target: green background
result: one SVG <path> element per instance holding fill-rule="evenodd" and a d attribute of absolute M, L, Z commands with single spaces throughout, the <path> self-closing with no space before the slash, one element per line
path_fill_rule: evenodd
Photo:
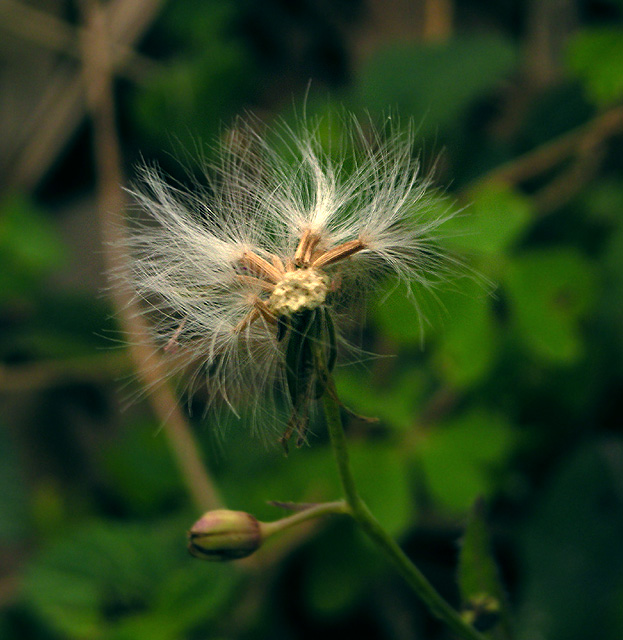
<path fill-rule="evenodd" d="M 353 411 L 381 418 L 375 425 L 352 419 L 348 425 L 355 472 L 369 506 L 443 595 L 455 605 L 489 590 L 509 605 L 492 637 L 528 640 L 616 640 L 623 637 L 623 5 L 620 0 L 544 2 L 303 0 L 283 1 L 164 1 L 134 48 L 143 57 L 116 74 L 115 94 L 124 169 L 130 177 L 142 156 L 183 180 L 180 164 L 191 165 L 240 114 L 254 113 L 265 122 L 294 121 L 298 114 L 321 118 L 328 138 L 341 134 L 343 108 L 380 123 L 387 116 L 414 126 L 420 156 L 444 191 L 438 206 L 461 211 L 446 227 L 447 244 L 480 278 L 451 278 L 432 294 L 414 289 L 425 321 L 419 324 L 411 301 L 392 283 L 368 304 L 367 324 L 359 338 L 367 350 L 384 356 L 336 371 L 340 396 Z M 80 54 L 74 38 L 81 14 L 71 1 L 30 3 L 70 31 L 64 50 L 50 34 L 38 40 L 35 20 L 20 29 L 18 5 L 3 8 L 4 58 L 0 228 L 0 637 L 9 639 L 136 640 L 371 637 L 397 639 L 450 637 L 348 521 L 333 519 L 278 551 L 256 572 L 194 560 L 185 551 L 185 531 L 199 515 L 184 487 L 160 425 L 137 387 L 106 290 L 95 210 L 91 131 L 83 109 L 63 124 L 53 115 L 68 91 L 49 92 L 57 77 L 80 78 Z M 198 399 L 184 402 L 182 379 L 179 395 L 228 507 L 271 521 L 283 513 L 267 501 L 321 501 L 340 497 L 324 426 L 319 421 L 308 444 L 287 457 L 234 419 L 220 432 Z M 47 131 L 64 139 L 51 152 Z"/>

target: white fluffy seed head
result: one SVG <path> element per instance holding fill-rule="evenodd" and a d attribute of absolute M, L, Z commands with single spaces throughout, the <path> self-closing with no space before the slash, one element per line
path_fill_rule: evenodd
<path fill-rule="evenodd" d="M 324 150 L 316 127 L 303 123 L 298 131 L 281 127 L 275 147 L 252 125 L 240 121 L 220 142 L 215 165 L 205 169 L 207 185 L 190 191 L 169 184 L 155 168 L 144 167 L 132 193 L 148 219 L 133 225 L 126 248 L 131 257 L 132 285 L 153 325 L 155 337 L 166 349 L 176 370 L 199 365 L 197 378 L 205 377 L 210 398 L 220 398 L 235 411 L 248 404 L 256 418 L 261 407 L 274 407 L 285 385 L 284 340 L 276 340 L 276 319 L 321 306 L 340 309 L 340 318 L 351 314 L 349 305 L 359 305 L 364 294 L 383 274 L 393 272 L 407 283 L 433 284 L 450 264 L 438 248 L 436 237 L 439 227 L 451 214 L 430 197 L 430 179 L 421 175 L 411 131 L 393 131 L 386 138 L 352 119 L 344 122 L 347 133 L 339 149 Z M 302 238 L 314 238 L 304 254 Z M 311 268 L 311 262 L 320 259 L 321 269 Z M 344 336 L 338 320 L 336 330 Z"/>

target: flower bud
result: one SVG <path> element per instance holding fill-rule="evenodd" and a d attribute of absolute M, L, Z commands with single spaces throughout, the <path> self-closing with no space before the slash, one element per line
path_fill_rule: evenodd
<path fill-rule="evenodd" d="M 188 548 L 191 555 L 203 559 L 215 561 L 225 561 L 243 558 L 253 553 L 261 546 L 262 538 L 259 521 L 251 515 L 245 512 L 221 509 L 207 512 L 193 525 L 188 534 L 189 541 Z"/>
<path fill-rule="evenodd" d="M 478 631 L 484 633 L 494 628 L 500 620 L 501 614 L 501 608 L 499 600 L 485 593 L 481 593 L 470 598 L 461 614 L 463 620 Z"/>

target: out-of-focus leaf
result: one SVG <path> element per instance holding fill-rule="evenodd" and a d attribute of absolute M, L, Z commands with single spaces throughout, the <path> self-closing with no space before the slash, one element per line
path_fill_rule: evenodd
<path fill-rule="evenodd" d="M 64 295 L 57 292 L 53 294 L 45 292 L 38 294 L 24 320 L 12 327 L 10 331 L 0 333 L 0 355 L 17 353 L 20 357 L 39 358 L 51 358 L 92 357 L 94 348 L 110 348 L 113 343 L 101 336 L 107 332 L 109 337 L 119 338 L 118 334 L 112 332 L 113 324 L 108 307 L 100 300 L 94 300 L 88 296 L 77 294 Z"/>
<path fill-rule="evenodd" d="M 577 34 L 571 39 L 568 49 L 568 67 L 581 81 L 589 98 L 597 105 L 604 106 L 617 102 L 623 97 L 623 28 L 614 26 L 588 29 Z"/>
<path fill-rule="evenodd" d="M 424 135 L 455 126 L 463 112 L 476 100 L 488 94 L 496 88 L 502 79 L 512 71 L 516 60 L 516 51 L 510 41 L 491 35 L 481 34 L 456 38 L 447 43 L 430 45 L 395 45 L 376 54 L 362 70 L 359 81 L 360 91 L 366 106 L 376 113 L 384 112 L 389 108 L 394 108 L 404 117 L 411 116 L 421 123 L 419 131 Z"/>
<path fill-rule="evenodd" d="M 602 303 L 602 313 L 608 320 L 618 340 L 614 341 L 613 348 L 618 350 L 620 355 L 623 356 L 623 223 L 619 228 L 614 231 L 609 239 L 602 261 L 605 278 L 605 294 Z"/>
<path fill-rule="evenodd" d="M 495 361 L 497 340 L 497 329 L 491 306 L 491 299 L 485 289 L 476 280 L 463 280 L 457 290 L 450 290 L 440 293 L 439 298 L 445 312 L 445 320 L 437 329 L 439 346 L 434 355 L 434 362 L 444 377 L 451 385 L 465 387 L 478 382 L 490 371 Z"/>
<path fill-rule="evenodd" d="M 619 640 L 623 631 L 621 615 L 621 594 L 623 590 L 623 500 L 623 443 L 618 439 L 589 445 L 583 444 L 565 460 L 548 482 L 521 538 L 521 564 L 524 583 L 517 619 L 520 639 L 577 640 L 596 638 L 603 640 Z"/>
<path fill-rule="evenodd" d="M 449 220 L 441 228 L 448 244 L 473 253 L 502 254 L 514 245 L 521 237 L 532 218 L 532 208 L 529 200 L 505 184 L 486 184 L 469 193 L 468 199 L 471 203 L 464 211 Z"/>
<path fill-rule="evenodd" d="M 359 492 L 375 515 L 389 532 L 395 535 L 401 534 L 414 519 L 414 506 L 410 493 L 408 469 L 403 453 L 393 443 L 371 442 L 352 443 L 349 449 L 352 469 Z"/>
<path fill-rule="evenodd" d="M 441 425 L 436 425 L 418 445 L 416 455 L 422 466 L 426 483 L 432 495 L 440 505 L 452 511 L 466 511 L 477 497 L 491 495 L 496 489 L 496 473 L 502 468 L 513 448 L 515 438 L 512 429 L 503 417 L 483 410 L 473 410 Z"/>
<path fill-rule="evenodd" d="M 509 264 L 505 274 L 505 284 L 512 308 L 513 318 L 523 342 L 540 358 L 557 362 L 570 363 L 578 359 L 582 353 L 582 343 L 579 333 L 579 321 L 593 303 L 596 284 L 592 266 L 582 255 L 572 249 L 561 248 L 527 252 L 516 258 Z"/>
<path fill-rule="evenodd" d="M 382 559 L 370 545 L 365 542 L 361 533 L 353 527 L 352 523 L 347 524 L 351 526 L 333 526 L 327 535 L 323 535 L 312 547 L 305 576 L 305 596 L 307 604 L 315 615 L 322 618 L 329 618 L 344 614 L 358 603 L 369 588 L 374 577 L 384 566 Z"/>
<path fill-rule="evenodd" d="M 185 52 L 183 56 L 164 62 L 148 80 L 143 90 L 134 96 L 133 115 L 137 126 L 158 151 L 171 147 L 171 140 L 177 141 L 177 147 L 187 151 L 212 142 L 224 122 L 241 107 L 255 79 L 255 60 L 245 49 L 241 39 L 232 37 L 238 8 L 234 2 L 205 2 L 199 3 L 177 2 L 168 4 L 168 21 L 180 42 L 176 50 Z M 194 163 L 202 160 L 189 154 L 185 159 Z"/>
<path fill-rule="evenodd" d="M 480 630 L 484 631 L 502 622 L 501 637 L 510 638 L 510 623 L 507 599 L 492 551 L 490 537 L 484 514 L 484 504 L 478 499 L 470 512 L 462 541 L 459 561 L 458 578 L 464 610 L 471 618 L 470 623 Z"/>
<path fill-rule="evenodd" d="M 147 637 L 159 640 L 176 640 L 219 614 L 219 610 L 229 599 L 237 583 L 236 572 L 232 566 L 211 566 L 208 572 L 205 564 L 193 560 L 186 552 L 183 525 L 116 525 L 109 522 L 87 525 L 60 540 L 34 560 L 25 578 L 24 595 L 29 605 L 54 629 L 65 637 L 83 640 L 116 638 L 126 640 Z"/>
<path fill-rule="evenodd" d="M 0 494 L 0 541 L 15 541 L 25 534 L 29 523 L 28 518 L 26 493 L 23 480 L 20 476 L 17 453 L 5 426 L 0 423 L 0 485 L 1 489 Z"/>
<path fill-rule="evenodd" d="M 280 433 L 274 433 L 273 446 L 263 447 L 243 432 L 240 437 L 228 436 L 224 456 L 227 462 L 224 472 L 219 479 L 219 484 L 227 503 L 231 508 L 250 512 L 260 520 L 273 520 L 287 514 L 268 503 L 272 501 L 285 502 L 316 502 L 334 500 L 339 496 L 339 483 L 331 449 L 319 444 L 314 436 L 310 435 L 313 446 L 299 449 L 291 443 L 289 456 L 284 456 L 282 447 L 277 443 Z"/>
<path fill-rule="evenodd" d="M 407 292 L 404 285 L 393 281 L 388 283 L 386 293 L 378 296 L 375 300 L 371 310 L 371 315 L 383 334 L 395 341 L 400 345 L 422 347 L 428 317 L 439 312 L 440 307 L 436 292 L 431 291 L 419 283 L 415 282 L 410 283 L 411 293 Z"/>
<path fill-rule="evenodd" d="M 124 427 L 124 432 L 104 449 L 100 451 L 101 464 L 110 482 L 116 498 L 129 506 L 134 513 L 148 514 L 169 503 L 182 494 L 182 487 L 179 474 L 169 451 L 164 433 L 151 421 L 139 424 L 130 424 Z"/>
<path fill-rule="evenodd" d="M 619 179 L 613 177 L 609 179 L 603 179 L 587 188 L 582 199 L 582 205 L 585 209 L 588 212 L 598 220 L 617 225 L 620 220 L 620 211 L 623 211 L 623 185 Z"/>
<path fill-rule="evenodd" d="M 23 293 L 34 286 L 54 268 L 62 264 L 67 251 L 49 219 L 24 196 L 15 195 L 4 200 L 0 205 L 0 301 L 9 296 Z"/>
<path fill-rule="evenodd" d="M 383 424 L 402 431 L 412 428 L 418 414 L 418 409 L 421 405 L 425 396 L 427 378 L 422 368 L 414 368 L 396 373 L 392 371 L 388 380 L 386 375 L 381 384 L 373 382 L 372 372 L 355 373 L 352 369 L 338 372 L 336 376 L 336 382 L 339 396 L 346 406 L 364 416 L 372 418 L 378 418 Z"/>
<path fill-rule="evenodd" d="M 329 446 L 323 446 L 316 443 L 311 449 L 293 450 L 286 459 L 280 451 L 273 449 L 260 458 L 264 463 L 257 466 L 243 464 L 239 467 L 229 459 L 229 473 L 222 480 L 228 504 L 233 508 L 251 512 L 261 520 L 271 520 L 284 515 L 268 504 L 269 501 L 296 502 L 335 500 L 343 496 L 332 450 Z M 402 532 L 413 518 L 413 506 L 410 496 L 408 474 L 404 455 L 391 444 L 385 442 L 352 442 L 349 447 L 353 471 L 358 485 L 371 510 L 383 521 L 385 526 L 394 533 Z"/>

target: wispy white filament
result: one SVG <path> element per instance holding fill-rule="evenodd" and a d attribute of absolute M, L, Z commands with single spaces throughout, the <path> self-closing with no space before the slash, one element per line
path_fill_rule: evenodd
<path fill-rule="evenodd" d="M 156 338 L 170 357 L 173 370 L 196 366 L 195 380 L 205 379 L 211 400 L 219 398 L 236 412 L 245 407 L 271 406 L 284 387 L 284 341 L 277 338 L 277 316 L 305 308 L 305 300 L 290 298 L 288 304 L 276 305 L 274 291 L 290 290 L 300 271 L 316 269 L 324 288 L 314 305 L 324 304 L 331 312 L 339 310 L 335 323 L 340 334 L 340 318 L 348 316 L 350 307 L 360 306 L 364 294 L 386 273 L 395 273 L 407 283 L 431 284 L 443 273 L 445 260 L 437 245 L 438 228 L 450 215 L 432 201 L 428 177 L 421 175 L 410 132 L 394 132 L 385 138 L 351 119 L 347 138 L 337 148 L 323 149 L 317 128 L 303 126 L 296 132 L 283 127 L 273 146 L 251 125 L 239 122 L 220 142 L 216 166 L 206 169 L 207 184 L 191 192 L 169 184 L 155 168 L 143 167 L 138 184 L 132 192 L 147 218 L 132 227 L 128 243 L 132 267 L 132 284 L 153 324 Z M 302 238 L 311 238 L 305 263 L 301 263 Z"/>

